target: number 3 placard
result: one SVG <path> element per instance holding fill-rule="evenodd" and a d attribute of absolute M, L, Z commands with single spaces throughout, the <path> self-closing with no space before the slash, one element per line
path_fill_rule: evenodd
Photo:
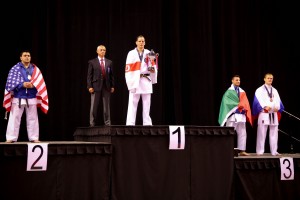
<path fill-rule="evenodd" d="M 184 126 L 169 126 L 169 139 L 170 137 L 169 145 L 169 149 L 177 150 L 186 148 L 185 147 L 185 131 Z"/>
<path fill-rule="evenodd" d="M 47 167 L 48 146 L 48 143 L 28 143 L 27 166 L 27 171 L 46 171 Z"/>
<path fill-rule="evenodd" d="M 281 180 L 294 180 L 294 167 L 293 158 L 291 157 L 282 157 L 280 158 L 281 172 Z"/>

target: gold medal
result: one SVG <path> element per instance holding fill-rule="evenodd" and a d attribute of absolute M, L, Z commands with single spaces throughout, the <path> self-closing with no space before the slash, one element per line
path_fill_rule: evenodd
<path fill-rule="evenodd" d="M 270 98 L 270 102 L 273 102 L 273 100 L 274 99 Z"/>

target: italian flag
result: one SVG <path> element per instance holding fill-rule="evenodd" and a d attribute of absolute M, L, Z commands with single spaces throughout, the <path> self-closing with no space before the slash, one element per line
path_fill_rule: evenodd
<path fill-rule="evenodd" d="M 246 114 L 246 119 L 251 125 L 252 127 L 252 123 L 251 110 L 249 102 L 245 92 L 243 89 L 239 88 L 240 92 L 240 97 L 239 99 L 238 95 L 233 86 L 231 86 L 223 95 L 220 107 L 219 116 L 218 121 L 221 126 L 224 126 L 226 122 L 228 117 L 232 114 L 235 113 L 236 110 L 241 107 L 245 110 Z M 240 113 L 242 110 L 241 108 Z"/>

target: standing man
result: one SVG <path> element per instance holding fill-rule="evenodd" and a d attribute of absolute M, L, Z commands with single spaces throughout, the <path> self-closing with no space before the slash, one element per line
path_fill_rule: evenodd
<path fill-rule="evenodd" d="M 257 132 L 257 136 L 256 151 L 257 155 L 263 155 L 264 151 L 266 135 L 269 126 L 269 137 L 270 151 L 273 156 L 280 155 L 277 151 L 278 147 L 278 127 L 281 116 L 281 112 L 285 109 L 282 103 L 278 92 L 272 85 L 273 80 L 273 76 L 270 72 L 264 75 L 264 84 L 256 90 L 253 103 L 253 114 L 254 118 L 258 118 L 257 125 L 258 123 Z"/>
<path fill-rule="evenodd" d="M 246 126 L 246 120 L 252 125 L 251 111 L 249 102 L 245 92 L 240 86 L 240 75 L 234 75 L 231 80 L 232 84 L 224 94 L 222 100 L 219 113 L 219 117 L 218 122 L 222 127 L 226 122 L 226 126 L 230 126 L 234 128 L 237 134 L 237 147 L 239 150 L 239 156 L 246 156 L 251 155 L 246 152 L 246 141 L 247 137 Z"/>
<path fill-rule="evenodd" d="M 142 114 L 143 118 L 143 125 L 152 125 L 152 121 L 150 116 L 151 96 L 153 91 L 152 84 L 157 83 L 157 68 L 156 63 L 147 56 L 150 52 L 149 50 L 144 48 L 145 44 L 145 37 L 141 35 L 136 38 L 136 48 L 132 50 L 128 53 L 126 61 L 125 76 L 126 81 L 129 92 L 128 109 L 127 114 L 126 125 L 135 125 L 136 119 L 137 108 L 140 97 L 142 97 L 142 102 L 143 110 Z"/>
<path fill-rule="evenodd" d="M 91 96 L 90 119 L 90 127 L 94 127 L 96 125 L 98 118 L 98 112 L 100 103 L 102 97 L 103 107 L 103 117 L 105 125 L 111 125 L 110 108 L 110 96 L 114 91 L 114 84 L 113 65 L 112 61 L 106 58 L 105 57 L 106 51 L 106 47 L 103 45 L 99 45 L 96 50 L 98 56 L 95 58 L 88 61 L 87 84 L 87 88 Z"/>
<path fill-rule="evenodd" d="M 3 105 L 6 109 L 7 112 L 10 112 L 9 119 L 7 127 L 6 136 L 6 142 L 11 143 L 16 142 L 18 139 L 21 120 L 24 108 L 26 112 L 26 118 L 27 130 L 28 138 L 30 142 L 39 142 L 39 125 L 37 107 L 38 105 L 45 114 L 48 110 L 48 98 L 46 86 L 41 72 L 39 68 L 35 65 L 31 63 L 31 55 L 29 51 L 21 51 L 20 58 L 21 62 L 19 62 L 10 69 L 7 80 L 5 90 L 4 100 Z"/>

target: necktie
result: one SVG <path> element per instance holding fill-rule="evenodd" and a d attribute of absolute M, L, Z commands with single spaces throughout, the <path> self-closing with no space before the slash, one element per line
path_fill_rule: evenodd
<path fill-rule="evenodd" d="M 101 59 L 100 64 L 101 69 L 104 79 L 105 77 L 105 68 L 104 64 L 103 59 Z"/>

